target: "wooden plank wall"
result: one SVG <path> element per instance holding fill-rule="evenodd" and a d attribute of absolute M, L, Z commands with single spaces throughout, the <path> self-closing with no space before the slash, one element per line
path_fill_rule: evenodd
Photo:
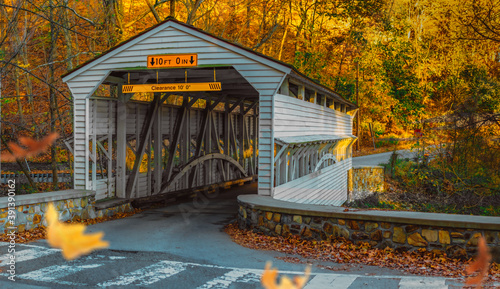
<path fill-rule="evenodd" d="M 273 160 L 271 154 L 273 150 L 274 141 L 271 136 L 272 124 L 271 112 L 273 95 L 280 84 L 284 73 L 272 67 L 277 64 L 271 61 L 263 59 L 265 63 L 259 62 L 225 47 L 230 45 L 222 41 L 210 37 L 193 29 L 188 29 L 174 23 L 162 29 L 155 29 L 133 40 L 109 54 L 103 56 L 97 61 L 84 67 L 86 69 L 76 76 L 66 81 L 74 97 L 75 127 L 75 188 L 90 188 L 87 165 L 88 153 L 85 144 L 89 142 L 88 125 L 89 108 L 87 99 L 111 70 L 133 67 L 147 67 L 147 55 L 166 54 L 198 53 L 198 66 L 223 65 L 232 65 L 258 91 L 259 95 L 261 114 L 264 113 L 259 125 L 259 152 L 263 155 L 259 156 L 259 194 L 270 195 L 272 184 Z"/>
<path fill-rule="evenodd" d="M 350 136 L 352 132 L 352 117 L 347 114 L 325 107 L 299 99 L 276 93 L 274 100 L 274 138 L 295 136 L 314 135 L 329 135 Z M 352 167 L 350 140 L 340 140 L 342 145 L 338 145 L 334 152 L 337 157 L 336 162 L 326 167 L 275 187 L 273 193 L 273 198 L 301 203 L 328 205 L 340 205 L 347 200 L 347 171 Z M 313 154 L 312 157 L 321 158 L 322 155 Z"/>
<path fill-rule="evenodd" d="M 116 141 L 117 117 L 117 99 L 94 98 L 89 101 L 89 140 L 88 148 L 93 156 L 93 141 L 95 136 L 97 140 L 106 141 L 109 137 Z M 126 105 L 126 135 L 131 148 L 136 149 L 135 140 L 140 133 L 149 104 L 145 102 L 129 101 Z M 165 155 L 168 150 L 169 141 L 174 133 L 175 120 L 180 108 L 169 105 L 163 105 L 160 109 L 159 119 L 161 123 L 164 149 L 161 159 L 165 159 Z M 97 200 L 115 196 L 115 177 L 113 172 L 109 178 L 90 172 L 88 176 L 90 189 L 95 190 Z M 142 197 L 152 195 L 149 186 L 153 174 L 142 172 L 137 175 L 137 185 L 131 197 Z M 197 139 L 204 111 L 200 108 L 189 109 L 190 137 L 193 142 Z M 217 163 L 213 162 L 211 167 L 199 166 L 199 175 L 211 174 L 209 178 L 214 183 L 224 181 L 218 173 Z M 212 113 L 219 138 L 223 140 L 224 124 L 224 112 L 214 110 Z M 246 128 L 251 139 L 256 134 L 252 111 L 245 118 Z M 237 134 L 239 134 L 238 128 L 239 112 L 234 112 L 229 115 L 233 122 Z M 185 189 L 185 182 L 179 181 L 167 191 Z M 228 180 L 233 180 L 240 177 L 234 170 L 229 170 Z M 246 158 L 244 167 L 250 173 L 250 159 Z M 205 185 L 200 177 L 193 186 L 200 186 Z M 87 167 L 93 168 L 93 163 L 90 158 Z M 191 144 L 191 157 L 195 146 Z"/>
<path fill-rule="evenodd" d="M 89 108 L 90 112 L 89 117 L 89 134 L 91 142 L 94 141 L 94 137 L 102 143 L 115 139 L 116 141 L 116 100 L 114 99 L 98 98 L 100 99 L 90 99 L 89 104 Z M 91 171 L 88 175 L 89 185 L 91 189 L 96 191 L 96 200 L 102 199 L 115 196 L 115 179 L 112 171 L 107 173 L 103 179 L 100 174 L 93 174 Z M 104 153 L 101 151 L 101 155 L 103 155 L 104 159 L 103 163 L 106 170 L 113 167 L 113 162 L 104 157 Z M 89 160 L 89 164 L 88 167 L 92 168 L 91 164 L 93 160 Z M 88 147 L 93 153 L 94 146 Z M 103 150 L 97 146 L 96 147 L 97 150 Z"/>
<path fill-rule="evenodd" d="M 326 205 L 341 206 L 347 199 L 347 175 L 348 171 L 352 166 L 352 158 L 348 158 L 313 173 L 294 180 L 275 188 L 273 198 L 293 202 L 308 204 Z"/>
<path fill-rule="evenodd" d="M 276 94 L 274 101 L 274 138 L 291 136 L 312 135 L 352 135 L 352 116 L 335 110 L 302 100 L 281 94 Z"/>

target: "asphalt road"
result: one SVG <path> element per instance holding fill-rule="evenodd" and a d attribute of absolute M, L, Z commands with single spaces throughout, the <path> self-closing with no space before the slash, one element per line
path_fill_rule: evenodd
<path fill-rule="evenodd" d="M 0 273 L 0 288 L 29 289 L 54 288 L 186 288 L 262 288 L 259 280 L 266 262 L 271 260 L 281 273 L 291 276 L 302 274 L 305 268 L 304 264 L 287 263 L 275 257 L 297 257 L 271 251 L 261 251 L 248 249 L 233 243 L 223 231 L 223 226 L 236 218 L 237 209 L 236 196 L 243 193 L 256 193 L 256 183 L 230 189 L 221 193 L 215 198 L 192 201 L 144 211 L 131 217 L 88 226 L 87 232 L 104 231 L 105 235 L 104 239 L 110 241 L 110 247 L 72 261 L 64 261 L 59 250 L 49 248 L 45 240 L 16 245 L 16 282 L 7 280 L 8 272 Z M 456 280 L 434 277 L 410 276 L 398 271 L 368 266 L 353 267 L 343 271 L 328 271 L 316 265 L 343 266 L 335 263 L 322 263 L 311 261 L 313 265 L 311 277 L 305 289 L 341 288 L 378 288 L 382 289 L 403 288 L 461 288 Z M 0 261 L 7 262 L 7 244 L 3 243 L 0 247 Z"/>
<path fill-rule="evenodd" d="M 394 152 L 385 152 L 387 153 L 382 153 L 370 155 L 361 156 L 352 158 L 352 166 L 378 166 L 381 164 L 388 164 L 391 156 Z M 416 152 L 412 152 L 408 150 L 399 150 L 395 152 L 399 155 L 399 158 L 413 158 L 416 156 Z"/>

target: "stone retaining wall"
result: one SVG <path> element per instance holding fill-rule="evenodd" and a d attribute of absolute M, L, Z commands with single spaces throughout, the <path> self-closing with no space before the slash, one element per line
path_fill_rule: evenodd
<path fill-rule="evenodd" d="M 97 217 L 110 217 L 116 214 L 117 213 L 123 213 L 130 212 L 134 211 L 134 209 L 130 203 L 126 203 L 120 205 L 103 209 L 100 210 L 96 208 L 95 213 Z"/>
<path fill-rule="evenodd" d="M 384 167 L 380 166 L 354 166 L 348 173 L 348 202 L 364 198 L 374 193 L 383 191 L 384 187 Z"/>
<path fill-rule="evenodd" d="M 96 217 L 111 216 L 119 212 L 127 212 L 134 211 L 130 203 L 126 203 L 113 207 L 105 208 L 97 210 L 94 206 L 95 202 L 95 192 L 83 190 L 66 190 L 62 191 L 50 192 L 25 195 L 13 196 L 14 200 L 7 197 L 0 197 L 0 233 L 5 233 L 11 230 L 9 227 L 15 227 L 17 232 L 22 232 L 36 227 L 48 225 L 44 217 L 49 202 L 52 202 L 59 214 L 59 219 L 62 221 L 81 219 L 91 219 Z M 8 217 L 14 215 L 15 219 Z M 14 220 L 14 224 L 9 222 Z"/>
<path fill-rule="evenodd" d="M 465 258 L 475 256 L 479 235 L 484 235 L 490 247 L 500 247 L 500 230 L 494 231 L 490 230 L 420 225 L 404 223 L 375 221 L 369 219 L 363 220 L 301 214 L 286 213 L 259 209 L 239 201 L 239 211 L 238 220 L 240 228 L 247 229 L 273 236 L 285 236 L 296 235 L 308 240 L 321 240 L 330 241 L 335 238 L 342 237 L 355 243 L 366 242 L 377 248 L 399 248 L 403 250 L 414 250 L 423 248 L 436 253 L 445 253 L 449 256 L 456 258 Z"/>

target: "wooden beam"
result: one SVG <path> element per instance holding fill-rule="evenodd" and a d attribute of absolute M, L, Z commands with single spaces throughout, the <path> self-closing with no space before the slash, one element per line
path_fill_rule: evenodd
<path fill-rule="evenodd" d="M 109 75 L 108 75 L 104 81 L 104 82 L 108 82 L 118 84 L 124 84 L 127 82 L 122 78 L 113 76 Z"/>
<path fill-rule="evenodd" d="M 116 103 L 117 107 L 116 116 L 116 130 L 117 140 L 116 138 L 117 145 L 116 152 L 117 156 L 116 165 L 116 196 L 119 198 L 126 198 L 126 155 L 127 141 L 126 137 L 127 113 L 127 107 L 125 102 L 118 101 Z M 120 98 L 122 94 L 122 89 L 121 85 L 118 85 L 118 98 Z"/>
<path fill-rule="evenodd" d="M 289 90 L 289 82 L 287 78 L 285 78 L 282 83 L 280 87 L 280 94 L 284 95 L 288 95 L 288 96 L 290 95 Z"/>
<path fill-rule="evenodd" d="M 190 131 L 191 116 L 189 108 L 195 103 L 189 102 L 187 112 L 187 116 L 184 122 L 184 126 L 182 128 L 181 139 L 179 144 L 180 150 L 180 164 L 184 164 L 188 163 L 190 156 L 190 142 L 191 138 Z M 188 183 L 189 181 L 187 177 L 184 177 L 181 183 L 183 183 L 184 186 L 188 187 L 189 185 Z"/>
<path fill-rule="evenodd" d="M 111 159 L 110 155 L 107 150 L 106 150 L 102 144 L 98 139 L 96 142 L 98 146 L 104 154 L 108 160 Z M 108 146 L 109 148 L 109 145 Z"/>
<path fill-rule="evenodd" d="M 193 104 L 201 98 L 197 96 L 193 96 L 191 100 L 189 101 L 188 106 L 189 107 L 191 107 L 193 105 L 195 105 Z M 186 98 L 184 97 L 189 97 L 185 95 L 182 97 Z"/>
<path fill-rule="evenodd" d="M 200 157 L 202 145 L 207 126 L 209 116 L 209 112 L 210 110 L 208 106 L 207 107 L 203 112 L 202 121 L 200 126 L 200 130 L 197 137 L 196 144 L 196 148 L 194 157 L 197 158 L 199 155 Z"/>
<path fill-rule="evenodd" d="M 227 181 L 228 179 L 225 172 L 224 163 L 222 160 L 219 160 L 217 163 L 220 174 L 221 172 L 222 179 L 223 181 Z"/>
<path fill-rule="evenodd" d="M 126 145 L 129 149 L 130 147 L 130 149 L 134 154 L 135 155 L 136 155 L 136 151 L 135 148 L 132 147 L 128 140 L 126 141 Z"/>
<path fill-rule="evenodd" d="M 298 99 L 305 100 L 306 100 L 305 97 L 305 86 L 303 85 L 298 85 L 298 96 L 297 94 Z"/>
<path fill-rule="evenodd" d="M 194 166 L 189 177 L 189 188 L 195 187 L 196 176 L 199 175 L 199 165 L 195 165 L 197 166 Z"/>
<path fill-rule="evenodd" d="M 257 154 L 256 154 L 258 146 L 259 126 L 259 119 L 257 114 L 254 114 L 253 116 L 254 122 L 254 126 L 253 145 L 253 160 L 254 165 L 253 170 L 253 174 L 256 175 L 257 173 L 258 163 Z"/>
<path fill-rule="evenodd" d="M 212 129 L 211 131 L 212 137 L 216 145 L 217 152 L 219 152 L 220 153 L 222 149 L 221 150 L 219 134 L 217 130 L 217 126 L 215 122 L 215 119 L 212 114 L 211 120 L 212 124 Z"/>
<path fill-rule="evenodd" d="M 215 101 L 213 102 L 215 103 L 208 105 L 208 104 L 206 105 L 210 107 L 210 110 L 214 110 L 217 105 L 224 100 L 225 100 L 226 96 L 227 95 L 223 95 L 221 96 Z"/>
<path fill-rule="evenodd" d="M 111 113 L 113 110 L 113 105 L 115 105 L 115 102 L 108 101 L 108 145 L 107 158 L 108 156 L 107 165 L 107 170 L 108 188 L 108 192 L 107 197 L 115 197 L 112 193 L 112 181 L 113 171 L 112 173 L 113 167 L 113 161 L 112 157 L 113 153 L 113 143 L 112 138 L 113 140 L 113 134 L 111 128 L 113 124 L 114 118 L 114 117 Z M 110 86 L 110 93 L 112 96 L 112 86 Z"/>
<path fill-rule="evenodd" d="M 226 109 L 229 114 L 244 101 L 244 98 L 239 99 L 232 107 L 231 105 L 229 109 Z"/>
<path fill-rule="evenodd" d="M 97 170 L 97 139 L 96 135 L 97 131 L 97 104 L 98 100 L 94 100 L 91 102 L 93 106 L 93 112 L 92 116 L 93 116 L 92 120 L 93 124 L 92 147 L 92 154 L 91 154 L 93 162 L 92 163 L 92 190 L 97 190 L 97 174 L 96 176 Z"/>
<path fill-rule="evenodd" d="M 166 191 L 167 187 L 165 185 L 170 179 L 172 173 L 173 167 L 173 160 L 174 160 L 181 134 L 181 131 L 188 112 L 188 103 L 187 98 L 184 98 L 182 107 L 178 112 L 176 122 L 175 121 L 174 133 L 172 141 L 170 142 L 169 155 L 168 161 L 164 173 L 163 178 L 162 189 L 160 190 L 160 194 Z"/>
<path fill-rule="evenodd" d="M 245 120 L 243 112 L 244 112 L 244 103 L 240 103 L 240 113 L 238 116 L 238 121 L 239 141 L 239 158 L 240 164 L 245 165 L 244 154 L 245 147 L 244 144 L 245 139 L 243 138 L 245 137 L 244 132 Z"/>
<path fill-rule="evenodd" d="M 234 121 L 232 117 L 231 120 L 230 124 L 231 138 L 231 142 L 233 150 L 233 154 L 232 154 L 234 159 L 238 159 L 238 153 L 237 155 L 238 149 L 236 139 L 237 141 L 237 139 L 236 135 Z"/>
<path fill-rule="evenodd" d="M 211 118 L 213 117 L 213 113 L 210 109 L 208 112 L 207 129 L 207 131 L 205 135 L 205 153 L 207 154 L 211 154 L 212 152 L 212 142 L 211 137 L 212 123 Z M 206 180 L 205 184 L 208 184 L 212 182 L 212 174 L 213 176 L 212 168 L 213 163 L 210 159 L 209 161 L 205 163 L 206 172 L 205 174 Z M 211 107 L 210 106 L 209 104 L 211 103 L 211 98 L 209 98 L 208 101 L 207 106 Z"/>
<path fill-rule="evenodd" d="M 140 136 L 136 141 L 142 140 L 139 144 L 136 155 L 134 166 L 128 180 L 126 190 L 126 198 L 130 198 L 136 184 L 140 166 L 146 145 L 148 142 L 151 131 L 152 126 L 154 117 L 155 116 L 159 106 L 161 105 L 160 100 L 159 94 L 155 94 L 154 99 L 151 103 L 145 118 Z"/>
<path fill-rule="evenodd" d="M 232 158 L 224 154 L 216 153 L 211 153 L 213 154 L 208 154 L 200 157 L 191 161 L 187 164 L 174 176 L 172 178 L 167 185 L 163 188 L 162 193 L 165 191 L 182 178 L 185 174 L 198 165 L 207 161 L 216 160 L 222 160 L 228 162 L 238 169 L 244 177 L 247 177 L 248 175 L 240 164 Z"/>
<path fill-rule="evenodd" d="M 230 128 L 230 116 L 231 118 L 229 111 L 230 105 L 226 100 L 225 104 L 224 119 L 224 126 L 223 130 L 224 130 L 223 134 L 224 150 L 224 154 L 230 156 Z M 226 174 L 229 178 L 229 164 L 226 164 L 224 169 L 225 169 Z"/>
<path fill-rule="evenodd" d="M 258 102 L 259 101 L 257 101 L 253 102 L 244 112 L 243 115 L 246 115 L 249 111 L 257 106 Z"/>
<path fill-rule="evenodd" d="M 162 109 L 161 105 L 160 105 L 155 116 L 153 129 L 154 147 L 154 187 L 152 190 L 155 195 L 160 192 L 162 180 L 162 158 L 163 154 L 162 153 L 163 149 L 162 126 L 161 124 L 162 120 Z"/>
<path fill-rule="evenodd" d="M 286 145 L 283 145 L 276 155 L 274 159 L 275 164 L 277 161 L 281 156 L 284 151 L 288 148 L 288 144 L 284 144 Z"/>

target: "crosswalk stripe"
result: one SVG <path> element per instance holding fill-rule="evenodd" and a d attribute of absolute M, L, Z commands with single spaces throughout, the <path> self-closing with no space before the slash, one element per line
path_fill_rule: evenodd
<path fill-rule="evenodd" d="M 62 284 L 66 285 L 79 286 L 83 286 L 87 284 L 71 282 L 69 281 L 57 280 L 86 269 L 90 269 L 99 267 L 104 264 L 90 264 L 88 265 L 82 265 L 78 266 L 70 265 L 55 265 L 44 268 L 26 273 L 19 275 L 18 278 L 23 279 L 34 280 L 44 282 L 50 282 Z"/>
<path fill-rule="evenodd" d="M 152 265 L 142 268 L 132 272 L 127 273 L 112 280 L 97 284 L 98 287 L 121 286 L 125 286 L 131 284 L 144 286 L 149 285 L 176 274 L 185 270 L 186 264 L 181 262 L 167 261 L 162 261 Z"/>
<path fill-rule="evenodd" d="M 429 288 L 444 289 L 448 289 L 448 285 L 445 284 L 446 280 L 444 279 L 439 279 L 435 278 L 431 279 L 427 279 L 415 277 L 416 278 L 410 277 L 405 277 L 407 278 L 402 278 L 399 283 L 399 288 L 402 289 L 418 289 L 423 288 L 421 289 Z"/>
<path fill-rule="evenodd" d="M 60 250 L 54 249 L 48 249 L 42 250 L 33 248 L 31 249 L 22 250 L 20 251 L 16 251 L 14 254 L 16 263 L 20 262 L 27 261 L 45 256 L 58 252 Z M 6 263 L 10 260 L 11 254 L 6 254 L 1 256 L 0 257 L 0 262 L 2 263 Z"/>
<path fill-rule="evenodd" d="M 239 279 L 248 274 L 252 274 L 247 271 L 243 270 L 233 270 L 228 272 L 223 275 L 209 281 L 203 285 L 197 288 L 198 289 L 219 288 L 227 288 L 231 283 L 235 282 Z"/>
<path fill-rule="evenodd" d="M 317 275 L 308 282 L 304 289 L 332 288 L 339 289 L 346 289 L 356 280 L 357 276 L 349 275 Z"/>
<path fill-rule="evenodd" d="M 112 260 L 122 260 L 127 258 L 124 256 L 114 256 L 100 255 L 96 255 L 94 256 L 86 256 L 82 258 L 87 261 L 96 260 L 107 260 L 105 261 Z"/>

